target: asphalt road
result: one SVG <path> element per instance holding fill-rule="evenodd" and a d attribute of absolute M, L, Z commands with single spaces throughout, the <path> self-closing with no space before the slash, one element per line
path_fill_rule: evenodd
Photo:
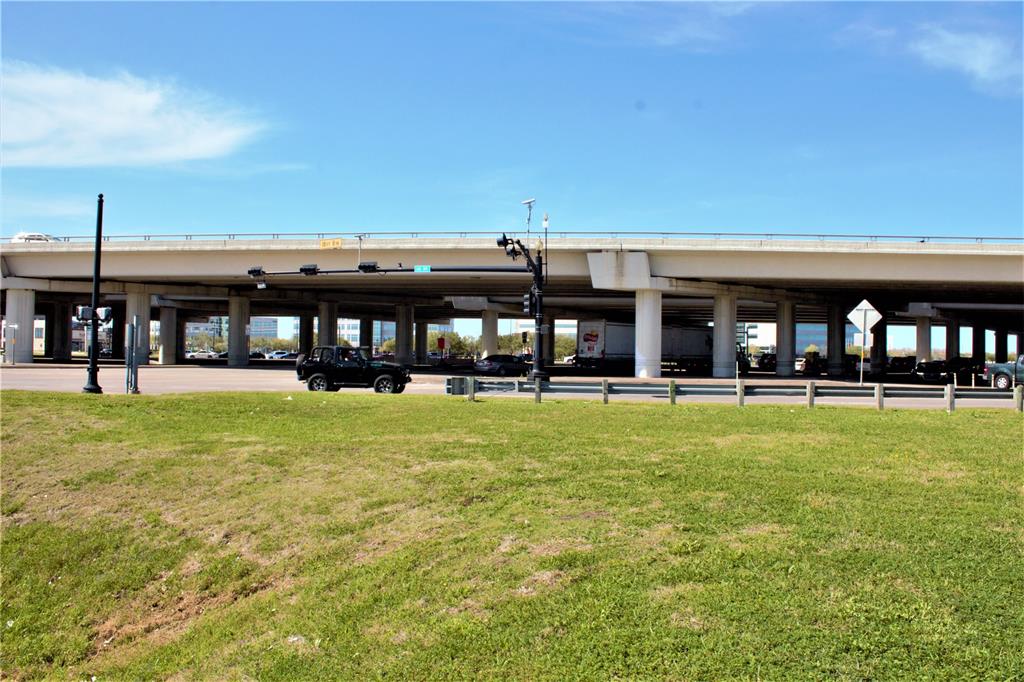
<path fill-rule="evenodd" d="M 280 367 L 259 367 L 231 368 L 220 366 L 179 365 L 173 366 L 149 365 L 139 369 L 139 386 L 143 394 L 161 394 L 232 391 L 291 392 L 305 391 L 305 385 L 297 381 L 293 366 L 289 363 Z M 0 388 L 9 389 L 80 392 L 87 378 L 85 365 L 32 364 L 0 367 Z M 405 394 L 444 395 L 444 375 L 417 373 Z M 124 365 L 106 364 L 100 368 L 99 382 L 106 393 L 123 393 L 125 384 Z M 934 398 L 887 398 L 885 402 L 886 408 L 922 408 L 945 409 L 945 401 Z M 1013 402 L 1005 392 L 1002 399 L 960 399 L 957 403 L 958 408 L 976 407 L 1013 409 Z M 802 397 L 766 397 L 746 397 L 746 404 L 790 404 L 797 408 L 805 405 Z M 856 398 L 819 398 L 815 404 L 874 407 L 874 399 Z M 747 378 L 747 384 L 804 385 L 805 380 L 753 376 Z M 680 396 L 677 402 L 734 403 L 735 397 L 719 396 Z M 629 401 L 668 402 L 667 396 L 614 395 L 609 398 L 610 402 Z M 544 398 L 600 400 L 600 395 L 571 393 L 545 393 Z M 531 392 L 516 395 L 486 392 L 477 395 L 482 399 L 533 399 Z M 731 380 L 699 379 L 679 379 L 679 384 L 731 384 Z M 614 377 L 613 382 L 648 382 L 653 381 Z M 843 381 L 820 380 L 819 385 L 845 385 Z M 367 393 L 370 389 L 342 389 L 343 392 Z M 578 381 L 596 381 L 593 376 Z M 574 380 L 558 378 L 560 382 Z"/>

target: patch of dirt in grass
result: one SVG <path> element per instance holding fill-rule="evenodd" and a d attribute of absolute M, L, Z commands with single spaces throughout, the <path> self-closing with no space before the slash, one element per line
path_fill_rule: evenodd
<path fill-rule="evenodd" d="M 651 592 L 651 596 L 658 601 L 674 601 L 686 595 L 689 595 L 704 589 L 704 585 L 697 583 L 688 582 L 675 585 L 664 585 L 657 587 Z"/>
<path fill-rule="evenodd" d="M 529 553 L 534 556 L 557 556 L 569 550 L 584 552 L 590 552 L 594 547 L 589 543 L 581 539 L 573 539 L 555 538 L 530 546 Z"/>
<path fill-rule="evenodd" d="M 674 612 L 669 617 L 670 623 L 675 627 L 695 631 L 702 631 L 706 629 L 707 625 L 704 619 L 700 618 L 689 608 L 685 608 Z"/>
<path fill-rule="evenodd" d="M 863 550 L 874 551 L 902 551 L 905 547 L 900 543 L 895 541 L 872 537 L 864 534 L 857 530 L 853 530 L 844 536 L 833 541 L 826 547 L 816 553 L 825 554 L 835 551 Z"/>
<path fill-rule="evenodd" d="M 216 595 L 185 592 L 173 600 L 165 603 L 157 601 L 148 605 L 139 603 L 113 615 L 97 627 L 93 643 L 94 652 L 98 653 L 109 647 L 144 636 L 155 644 L 165 644 L 172 641 L 185 632 L 191 624 L 207 610 L 231 603 L 236 598 L 230 592 Z"/>
<path fill-rule="evenodd" d="M 937 468 L 920 470 L 917 474 L 917 479 L 921 484 L 929 485 L 935 482 L 940 481 L 950 482 L 960 480 L 968 474 L 951 463 L 944 463 Z"/>
<path fill-rule="evenodd" d="M 513 552 L 520 543 L 520 542 L 514 535 L 510 535 L 504 537 L 498 546 L 495 551 L 501 554 L 508 554 Z"/>
<path fill-rule="evenodd" d="M 789 532 L 786 528 L 774 523 L 764 523 L 746 527 L 734 532 L 723 534 L 719 538 L 732 549 L 739 550 L 745 549 L 756 543 L 762 546 L 766 543 L 774 543 L 788 536 Z"/>
<path fill-rule="evenodd" d="M 466 615 L 477 620 L 485 621 L 490 618 L 490 612 L 475 600 L 466 598 L 458 604 L 444 609 L 443 613 L 450 616 Z"/>
<path fill-rule="evenodd" d="M 122 643 L 128 643 L 141 638 L 155 645 L 163 645 L 172 642 L 182 635 L 206 612 L 225 607 L 235 602 L 272 591 L 286 591 L 294 586 L 294 578 L 283 576 L 254 583 L 243 590 L 227 588 L 219 592 L 187 589 L 174 596 L 167 595 L 168 580 L 176 573 L 185 578 L 195 575 L 201 570 L 201 563 L 195 555 L 189 555 L 177 571 L 165 571 L 149 584 L 141 596 L 116 611 L 96 627 L 93 642 L 92 656 L 103 654 Z"/>
<path fill-rule="evenodd" d="M 372 562 L 388 554 L 411 544 L 428 540 L 437 536 L 448 523 L 447 519 L 424 507 L 409 506 L 389 522 L 374 526 L 367 530 L 362 544 L 357 548 L 353 559 L 354 563 L 362 565 Z"/>
<path fill-rule="evenodd" d="M 832 494 L 820 491 L 812 491 L 804 495 L 804 499 L 806 504 L 813 509 L 830 509 L 835 507 L 838 502 L 838 498 Z"/>
<path fill-rule="evenodd" d="M 989 529 L 994 532 L 1016 535 L 1019 542 L 1024 542 L 1024 526 L 1014 524 L 1007 522 L 988 526 Z"/>
<path fill-rule="evenodd" d="M 546 570 L 535 573 L 527 578 L 514 592 L 515 595 L 523 597 L 530 597 L 535 595 L 540 591 L 560 586 L 566 582 L 568 578 L 564 572 L 557 570 Z"/>
<path fill-rule="evenodd" d="M 696 491 L 688 494 L 688 499 L 694 502 L 701 504 L 704 508 L 717 511 L 725 508 L 727 504 L 729 496 L 727 493 L 719 491 Z"/>

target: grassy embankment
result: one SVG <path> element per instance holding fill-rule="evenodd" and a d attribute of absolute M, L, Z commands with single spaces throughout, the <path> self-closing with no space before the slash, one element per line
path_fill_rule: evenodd
<path fill-rule="evenodd" d="M 1022 675 L 1022 417 L 1009 411 L 921 411 L 613 404 L 493 400 L 481 402 L 418 396 L 235 394 L 147 397 L 6 393 L 2 397 L 2 567 L 0 664 L 6 676 L 25 677 L 322 679 L 327 678 L 570 678 L 1011 677 Z"/>

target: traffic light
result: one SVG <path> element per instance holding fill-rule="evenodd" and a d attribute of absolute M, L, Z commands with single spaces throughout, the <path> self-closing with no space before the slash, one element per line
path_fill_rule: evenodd
<path fill-rule="evenodd" d="M 528 294 L 524 294 L 522 298 L 523 300 L 523 312 L 527 314 L 532 314 L 533 306 L 533 297 L 532 292 Z"/>
<path fill-rule="evenodd" d="M 112 307 L 101 307 L 96 309 L 96 317 L 99 321 L 104 322 L 110 321 L 112 318 Z"/>
<path fill-rule="evenodd" d="M 528 343 L 528 333 L 527 331 L 523 331 L 522 333 L 521 331 L 521 339 L 523 344 L 524 344 Z"/>
<path fill-rule="evenodd" d="M 93 309 L 89 306 L 76 306 L 75 313 L 76 318 L 82 321 L 88 321 L 92 320 L 93 314 Z"/>

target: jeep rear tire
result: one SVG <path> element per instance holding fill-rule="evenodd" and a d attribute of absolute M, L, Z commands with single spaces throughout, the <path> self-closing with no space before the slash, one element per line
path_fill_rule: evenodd
<path fill-rule="evenodd" d="M 323 374 L 313 374 L 307 381 L 307 389 L 310 391 L 326 391 L 330 389 L 329 383 L 326 376 Z"/>
<path fill-rule="evenodd" d="M 373 388 L 376 393 L 396 393 L 396 387 L 397 385 L 393 377 L 389 375 L 381 375 L 373 382 Z"/>

